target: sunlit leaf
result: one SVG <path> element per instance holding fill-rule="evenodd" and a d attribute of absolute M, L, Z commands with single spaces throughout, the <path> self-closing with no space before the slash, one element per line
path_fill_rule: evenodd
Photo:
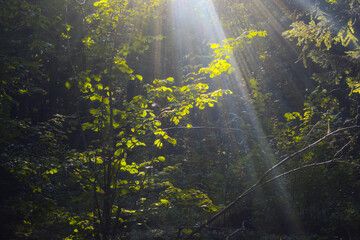
<path fill-rule="evenodd" d="M 146 117 L 147 116 L 147 112 L 148 111 L 144 110 L 141 115 L 141 117 Z"/>
<path fill-rule="evenodd" d="M 159 148 L 161 149 L 163 145 L 163 144 L 160 139 L 156 139 L 158 140 L 155 140 L 154 145 L 155 145 Z"/>
<path fill-rule="evenodd" d="M 177 140 L 173 138 L 169 138 L 171 139 L 168 139 L 168 142 L 174 145 L 178 144 L 177 143 Z"/>
<path fill-rule="evenodd" d="M 136 75 L 136 76 L 141 82 L 143 79 L 144 78 L 140 75 Z"/>
<path fill-rule="evenodd" d="M 65 83 L 65 87 L 68 89 L 72 88 L 71 87 L 71 86 L 70 82 L 66 81 Z"/>
<path fill-rule="evenodd" d="M 213 45 L 212 43 L 210 47 L 213 49 L 220 47 L 220 44 L 218 44 L 214 43 Z"/>
<path fill-rule="evenodd" d="M 170 202 L 166 199 L 160 199 L 160 202 L 165 205 L 168 205 Z"/>

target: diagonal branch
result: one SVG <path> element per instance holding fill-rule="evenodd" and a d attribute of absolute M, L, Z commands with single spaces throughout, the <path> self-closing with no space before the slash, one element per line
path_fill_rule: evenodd
<path fill-rule="evenodd" d="M 198 227 L 191 233 L 184 237 L 183 240 L 191 239 L 196 233 L 198 233 L 209 224 L 225 213 L 229 209 L 245 197 L 259 188 L 277 179 L 292 173 L 306 168 L 324 165 L 336 162 L 337 163 L 345 163 L 354 165 L 359 166 L 358 164 L 353 164 L 348 162 L 342 161 L 339 159 L 334 159 L 327 161 L 318 163 L 314 163 L 295 168 L 266 180 L 266 177 L 270 175 L 274 170 L 296 156 L 317 145 L 321 142 L 327 139 L 332 136 L 344 131 L 356 128 L 360 128 L 360 126 L 352 126 L 348 127 L 342 128 L 329 133 L 328 134 L 309 145 L 283 159 L 265 172 L 256 183 L 246 190 L 233 201 L 229 204 L 222 210 L 209 219 Z"/>
<path fill-rule="evenodd" d="M 355 128 L 360 128 L 360 126 L 353 126 L 349 127 L 341 128 L 339 129 L 329 133 L 323 137 L 305 147 L 298 151 L 283 159 L 265 172 L 260 178 L 258 182 L 255 184 L 258 184 L 262 183 L 267 176 L 277 168 L 285 163 L 294 157 L 317 145 L 330 137 L 335 135 L 341 132 Z"/>

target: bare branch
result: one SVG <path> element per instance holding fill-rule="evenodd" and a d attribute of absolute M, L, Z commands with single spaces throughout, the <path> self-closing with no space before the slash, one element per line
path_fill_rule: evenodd
<path fill-rule="evenodd" d="M 277 168 L 285 163 L 289 160 L 298 155 L 315 146 L 321 142 L 332 136 L 344 131 L 356 128 L 360 128 L 360 126 L 353 126 L 349 127 L 341 128 L 332 132 L 328 133 L 328 134 L 309 145 L 294 153 L 287 157 L 283 159 L 278 163 L 276 164 L 264 173 L 259 180 L 258 183 L 262 183 L 267 176 L 273 171 Z"/>
<path fill-rule="evenodd" d="M 209 219 L 194 230 L 194 231 L 183 238 L 184 240 L 192 238 L 195 234 L 200 232 L 204 228 L 224 213 L 238 202 L 259 188 L 277 179 L 295 172 L 306 168 L 319 166 L 328 164 L 333 163 L 341 163 L 354 165 L 359 167 L 360 165 L 343 161 L 339 159 L 333 159 L 328 161 L 310 164 L 298 167 L 290 170 L 281 174 L 275 176 L 265 181 L 266 177 L 277 168 L 296 156 L 315 146 L 326 139 L 339 133 L 348 130 L 356 128 L 360 128 L 360 126 L 350 126 L 352 127 L 347 127 L 339 129 L 329 133 L 328 134 L 309 145 L 283 159 L 268 170 L 264 173 L 256 183 L 246 190 L 233 201 L 229 204 L 222 210 Z"/>
<path fill-rule="evenodd" d="M 345 149 L 349 144 L 353 142 L 353 139 L 351 139 L 338 151 L 337 152 L 334 156 L 335 157 Z"/>

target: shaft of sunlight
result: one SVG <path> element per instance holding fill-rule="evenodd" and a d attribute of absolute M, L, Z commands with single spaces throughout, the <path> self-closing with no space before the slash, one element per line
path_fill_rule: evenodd
<path fill-rule="evenodd" d="M 211 54 L 209 47 L 209 43 L 220 43 L 227 37 L 223 29 L 212 0 L 200 0 L 196 1 L 190 0 L 173 0 L 170 9 L 171 18 L 170 25 L 172 36 L 168 33 L 168 37 L 172 38 L 174 42 L 174 47 L 172 56 L 177 58 L 176 66 L 180 69 L 186 69 L 186 65 L 192 62 L 185 59 L 179 59 L 179 56 L 187 56 L 194 58 Z M 234 104 L 231 100 L 227 101 L 224 108 L 241 118 L 247 115 L 246 118 L 251 119 L 251 123 L 252 135 L 256 136 L 263 152 L 264 160 L 263 164 L 268 167 L 274 165 L 276 160 L 266 140 L 264 132 L 258 119 L 255 111 L 249 99 L 249 92 L 243 79 L 252 76 L 254 71 L 260 71 L 249 64 L 256 61 L 257 57 L 254 50 L 249 44 L 240 54 L 237 58 L 232 57 L 228 60 L 235 70 L 229 80 L 223 79 L 219 79 L 216 84 L 221 88 L 229 88 L 236 91 L 244 101 L 245 110 L 240 113 L 236 112 Z M 280 37 L 285 28 L 280 22 L 260 0 L 252 1 L 253 8 L 260 12 L 264 19 L 272 26 L 271 30 L 279 34 L 273 36 Z M 290 197 L 280 182 L 276 188 L 286 196 L 286 200 L 290 202 Z M 273 3 L 281 12 L 286 10 L 279 0 L 274 0 Z M 302 231 L 300 223 L 294 214 L 292 221 L 295 226 Z M 233 141 L 241 142 L 241 135 L 231 134 Z M 222 123 L 226 124 L 231 119 L 219 119 Z M 181 77 L 184 72 L 178 71 L 177 77 Z M 155 61 L 160 57 L 156 54 Z M 275 38 L 270 41 L 280 41 Z M 161 52 L 160 46 L 156 50 Z M 291 208 L 291 204 L 289 203 L 287 207 Z M 160 22 L 158 27 L 162 29 Z M 238 128 L 242 128 L 239 123 Z M 256 176 L 259 178 L 261 173 Z M 207 63 L 204 60 L 202 64 Z"/>

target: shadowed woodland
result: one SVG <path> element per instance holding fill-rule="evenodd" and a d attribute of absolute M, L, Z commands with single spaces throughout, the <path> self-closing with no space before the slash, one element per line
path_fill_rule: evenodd
<path fill-rule="evenodd" d="M 359 116 L 360 90 L 360 0 L 49 0 L 0 0 L 0 190 L 0 239 L 18 240 L 71 239 L 116 240 L 214 239 L 313 240 L 360 240 L 360 132 Z"/>

